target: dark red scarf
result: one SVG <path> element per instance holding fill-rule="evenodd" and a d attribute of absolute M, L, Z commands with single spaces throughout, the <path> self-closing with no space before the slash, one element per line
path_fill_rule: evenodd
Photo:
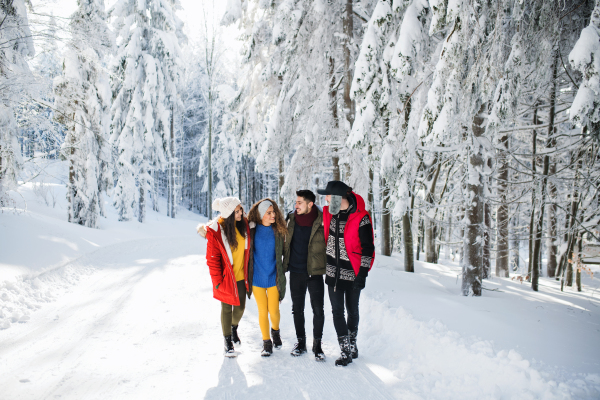
<path fill-rule="evenodd" d="M 296 223 L 301 226 L 305 227 L 312 226 L 318 215 L 317 208 L 314 204 L 310 212 L 306 214 L 299 215 L 296 211 L 294 211 L 295 219 Z"/>

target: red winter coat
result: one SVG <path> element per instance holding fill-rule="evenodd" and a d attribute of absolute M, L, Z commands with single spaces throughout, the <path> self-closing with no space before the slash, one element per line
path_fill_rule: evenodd
<path fill-rule="evenodd" d="M 205 226 L 207 243 L 206 257 L 213 285 L 213 297 L 218 300 L 234 306 L 240 306 L 240 301 L 239 294 L 232 264 L 233 260 L 230 246 L 220 225 L 216 219 Z M 246 290 L 250 297 L 250 290 L 248 280 L 248 266 L 250 243 L 250 232 L 247 220 L 244 218 L 246 229 L 246 237 L 244 245 L 245 250 L 244 255 L 244 271 Z M 238 246 L 243 244 L 238 242 Z"/>
<path fill-rule="evenodd" d="M 365 209 L 365 203 L 363 198 L 359 195 L 353 192 L 356 199 L 357 210 L 349 215 L 349 216 L 344 229 L 344 242 L 349 259 L 355 273 L 358 276 L 361 264 L 362 247 L 358 233 L 360 222 L 365 215 L 369 216 L 369 220 L 371 219 L 368 213 Z M 328 243 L 329 230 L 331 222 L 332 215 L 329 211 L 329 207 L 325 206 L 323 209 L 323 215 L 325 243 Z M 369 270 L 372 268 L 375 258 L 375 251 L 373 253 Z"/>

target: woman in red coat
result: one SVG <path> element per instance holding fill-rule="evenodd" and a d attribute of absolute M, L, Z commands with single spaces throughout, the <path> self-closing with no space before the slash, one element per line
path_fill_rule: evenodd
<path fill-rule="evenodd" d="M 241 344 L 237 331 L 238 325 L 244 313 L 246 296 L 250 299 L 252 287 L 248 284 L 248 266 L 250 242 L 249 226 L 239 199 L 230 197 L 215 200 L 212 205 L 213 209 L 220 212 L 220 217 L 203 225 L 199 225 L 198 232 L 208 240 L 207 246 L 206 257 L 213 285 L 213 297 L 222 302 L 221 321 L 225 345 L 225 356 L 235 358 L 234 343 Z"/>

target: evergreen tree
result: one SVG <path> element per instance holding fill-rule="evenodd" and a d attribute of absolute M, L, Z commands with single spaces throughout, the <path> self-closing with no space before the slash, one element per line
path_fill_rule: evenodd
<path fill-rule="evenodd" d="M 182 68 L 180 42 L 185 40 L 182 30 L 182 23 L 174 12 L 181 7 L 177 0 L 119 0 L 110 11 L 117 36 L 117 50 L 112 67 L 112 88 L 113 94 L 111 132 L 110 140 L 114 147 L 116 183 L 113 200 L 119 212 L 119 220 L 127 220 L 136 214 L 138 221 L 143 222 L 145 217 L 147 191 L 151 188 L 152 171 L 164 169 L 168 165 L 169 155 L 171 110 L 178 103 L 179 81 Z"/>
<path fill-rule="evenodd" d="M 69 177 L 67 185 L 68 211 L 69 222 L 96 228 L 98 216 L 102 214 L 101 192 L 105 187 L 105 173 L 111 160 L 108 139 L 110 123 L 110 102 L 111 96 L 108 75 L 105 69 L 103 59 L 112 48 L 112 38 L 107 26 L 103 0 L 78 0 L 78 10 L 71 16 L 70 29 L 71 37 L 63 63 L 63 74 L 55 80 L 56 108 L 60 112 L 57 119 L 67 127 L 67 134 L 62 149 L 63 156 L 69 163 Z"/>
<path fill-rule="evenodd" d="M 594 9 L 592 12 L 589 25 L 582 31 L 579 39 L 569 56 L 569 60 L 573 67 L 581 73 L 583 78 L 572 106 L 571 117 L 574 121 L 587 129 L 590 134 L 600 141 L 600 0 L 596 0 Z"/>
<path fill-rule="evenodd" d="M 27 61 L 27 57 L 34 57 L 34 48 L 28 22 L 28 18 L 24 0 L 7 0 L 0 2 L 0 40 L 3 44 L 0 48 L 0 105 L 0 205 L 4 205 L 6 198 L 6 190 L 16 182 L 21 160 L 17 139 L 17 128 L 15 116 L 15 112 L 18 104 L 27 90 L 32 78 Z"/>

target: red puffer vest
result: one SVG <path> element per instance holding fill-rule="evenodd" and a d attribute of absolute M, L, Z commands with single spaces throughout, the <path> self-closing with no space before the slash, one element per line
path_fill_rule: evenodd
<path fill-rule="evenodd" d="M 356 199 L 356 203 L 357 210 L 349 215 L 344 231 L 344 240 L 347 253 L 355 274 L 358 275 L 361 264 L 362 248 L 358 234 L 360 222 L 366 214 L 368 216 L 370 221 L 371 219 L 368 213 L 365 209 L 365 203 L 363 198 L 359 195 L 353 192 Z M 329 206 L 324 206 L 323 211 L 324 231 L 326 244 L 328 241 L 329 231 L 332 215 L 329 211 Z M 375 253 L 374 251 L 369 269 L 372 268 L 375 257 Z"/>
<path fill-rule="evenodd" d="M 231 305 L 236 306 L 240 306 L 240 300 L 232 264 L 233 260 L 230 246 L 220 225 L 216 219 L 206 224 L 206 232 L 207 244 L 206 257 L 213 285 L 213 297 L 218 300 Z M 248 271 L 248 267 L 250 243 L 250 232 L 247 220 L 244 218 L 246 229 L 246 233 L 244 259 L 244 270 L 246 290 L 249 294 Z M 237 244 L 242 246 L 242 243 Z"/>

